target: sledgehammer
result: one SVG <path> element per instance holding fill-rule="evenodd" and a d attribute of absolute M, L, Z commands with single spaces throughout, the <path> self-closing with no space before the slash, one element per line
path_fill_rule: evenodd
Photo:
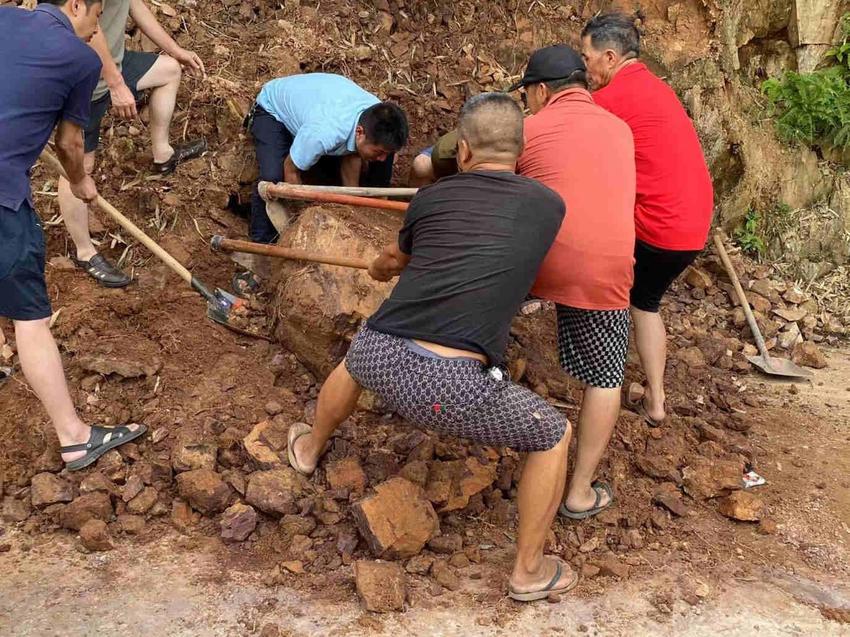
<path fill-rule="evenodd" d="M 245 253 L 285 259 L 368 270 L 370 263 L 364 259 L 330 256 L 272 245 L 230 239 L 217 235 L 211 239 L 211 248 L 215 251 L 230 253 Z"/>

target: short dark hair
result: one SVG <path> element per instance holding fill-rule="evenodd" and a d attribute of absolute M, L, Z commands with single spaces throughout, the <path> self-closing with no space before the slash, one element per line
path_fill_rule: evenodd
<path fill-rule="evenodd" d="M 366 109 L 362 114 L 359 120 L 359 125 L 363 127 L 367 140 L 371 143 L 377 144 L 390 151 L 394 152 L 399 150 L 407 143 L 409 132 L 408 120 L 403 110 L 396 104 L 389 102 L 381 102 Z"/>
<path fill-rule="evenodd" d="M 609 48 L 617 51 L 620 55 L 630 57 L 640 57 L 640 34 L 632 18 L 622 13 L 610 13 L 596 16 L 589 21 L 582 30 L 581 37 L 590 36 L 593 47 L 597 50 Z"/>
<path fill-rule="evenodd" d="M 566 78 L 557 79 L 543 82 L 552 93 L 556 93 L 577 86 L 586 89 L 589 87 L 586 71 L 582 70 L 576 70 Z"/>
<path fill-rule="evenodd" d="M 523 113 L 515 100 L 505 93 L 499 92 L 487 92 L 472 97 L 464 105 L 461 110 L 458 123 L 458 136 L 467 142 L 472 149 L 503 155 L 507 154 L 518 156 L 523 150 Z"/>
<path fill-rule="evenodd" d="M 49 4 L 57 6 L 63 6 L 70 0 L 38 0 L 38 4 Z M 104 0 L 84 0 L 87 9 L 96 4 L 102 4 Z"/>

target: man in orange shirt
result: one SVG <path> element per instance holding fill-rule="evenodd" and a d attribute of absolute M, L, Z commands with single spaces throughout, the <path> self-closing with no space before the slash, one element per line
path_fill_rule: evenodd
<path fill-rule="evenodd" d="M 585 519 L 608 507 L 614 499 L 609 484 L 594 480 L 598 465 L 606 449 L 618 416 L 629 337 L 629 294 L 633 279 L 635 172 L 633 136 L 626 124 L 595 104 L 588 91 L 585 66 L 579 54 L 565 45 L 555 45 L 536 51 L 530 59 L 523 79 L 510 90 L 524 89 L 523 97 L 532 113 L 525 123 L 525 148 L 518 162 L 518 173 L 536 179 L 560 194 L 566 205 L 566 215 L 559 232 L 539 272 L 531 294 L 557 303 L 559 352 L 562 368 L 586 385 L 579 416 L 577 452 L 572 480 L 560 514 L 571 519 Z"/>

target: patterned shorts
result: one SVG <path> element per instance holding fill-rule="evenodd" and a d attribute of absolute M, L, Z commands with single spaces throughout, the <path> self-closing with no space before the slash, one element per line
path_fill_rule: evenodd
<path fill-rule="evenodd" d="M 508 447 L 520 451 L 541 451 L 551 449 L 563 438 L 568 423 L 566 418 L 537 394 L 507 380 L 499 380 L 479 361 L 467 358 L 444 358 L 422 349 L 410 340 L 378 332 L 364 326 L 353 341 L 346 358 L 346 367 L 354 379 L 362 386 L 376 393 L 396 412 L 412 424 L 456 437 L 469 439 L 493 447 Z"/>
<path fill-rule="evenodd" d="M 623 386 L 626 359 L 628 351 L 630 316 L 628 309 L 618 310 L 589 310 L 557 305 L 559 355 L 561 366 L 573 377 L 589 386 L 601 388 L 617 388 Z"/>

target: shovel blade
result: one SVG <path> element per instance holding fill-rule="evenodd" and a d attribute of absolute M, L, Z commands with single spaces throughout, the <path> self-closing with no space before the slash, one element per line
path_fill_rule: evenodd
<path fill-rule="evenodd" d="M 778 358 L 757 356 L 747 356 L 748 361 L 768 375 L 796 378 L 808 378 L 812 376 L 812 372 L 797 365 L 790 360 Z"/>

